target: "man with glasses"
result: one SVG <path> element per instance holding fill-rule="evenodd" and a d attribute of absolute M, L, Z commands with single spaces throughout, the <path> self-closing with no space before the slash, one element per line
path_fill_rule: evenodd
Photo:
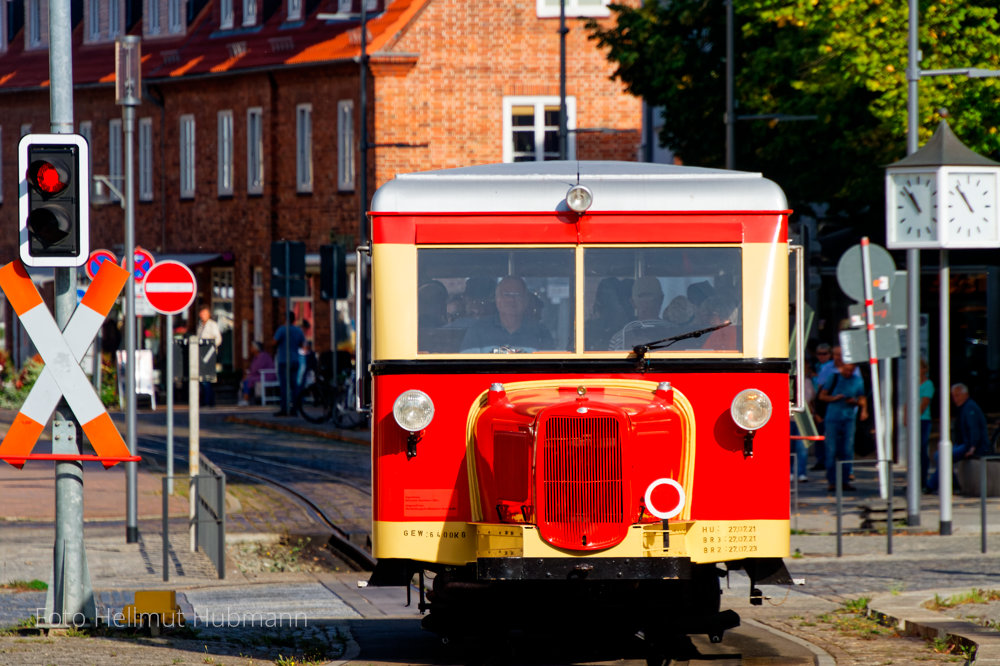
<path fill-rule="evenodd" d="M 462 353 L 502 353 L 539 351 L 556 349 L 551 335 L 532 314 L 531 301 L 534 297 L 528 291 L 524 281 L 520 277 L 509 276 L 502 279 L 496 286 L 495 295 L 496 314 L 492 317 L 477 322 L 468 328 L 462 343 Z"/>

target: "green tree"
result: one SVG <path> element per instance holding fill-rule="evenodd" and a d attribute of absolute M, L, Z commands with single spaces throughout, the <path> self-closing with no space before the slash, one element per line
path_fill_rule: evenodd
<path fill-rule="evenodd" d="M 734 85 L 738 116 L 779 114 L 817 116 L 807 121 L 741 120 L 736 123 L 736 169 L 761 172 L 783 186 L 793 207 L 804 212 L 814 202 L 828 205 L 827 213 L 877 237 L 884 226 L 884 166 L 906 155 L 907 45 L 908 10 L 905 2 L 833 0 L 734 0 L 735 28 Z M 666 123 L 659 140 L 689 165 L 722 167 L 725 160 L 725 0 L 646 0 L 638 7 L 611 5 L 617 21 L 605 29 L 595 22 L 589 24 L 590 35 L 617 65 L 614 75 L 628 91 L 666 109 Z M 995 0 L 921 0 L 920 39 L 923 70 L 968 67 L 1000 69 L 1000 26 Z M 940 119 L 938 109 L 947 107 L 954 132 L 973 150 L 1000 159 L 1000 80 L 956 77 L 925 77 L 920 84 L 920 143 L 927 141 Z"/>

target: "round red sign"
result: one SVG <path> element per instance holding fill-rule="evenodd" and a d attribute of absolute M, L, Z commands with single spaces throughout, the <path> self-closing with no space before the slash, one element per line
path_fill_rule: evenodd
<path fill-rule="evenodd" d="M 92 251 L 85 265 L 86 274 L 92 281 L 97 273 L 102 263 L 109 260 L 113 263 L 117 263 L 117 257 L 110 251 L 102 249 Z"/>
<path fill-rule="evenodd" d="M 161 314 L 177 314 L 187 309 L 193 303 L 196 293 L 196 279 L 191 270 L 185 265 L 171 259 L 155 263 L 146 273 L 144 282 L 146 298 L 152 308 Z"/>

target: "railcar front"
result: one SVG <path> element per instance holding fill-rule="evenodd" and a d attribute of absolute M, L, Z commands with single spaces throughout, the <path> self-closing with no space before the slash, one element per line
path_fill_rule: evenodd
<path fill-rule="evenodd" d="M 789 544 L 788 212 L 782 190 L 758 174 L 634 163 L 548 162 L 483 166 L 400 176 L 377 191 L 371 212 L 373 554 L 379 559 L 371 584 L 406 584 L 415 573 L 435 572 L 426 626 L 447 634 L 477 625 L 601 610 L 626 630 L 707 633 L 718 640 L 739 618 L 719 611 L 721 566 L 745 569 L 755 582 L 779 579 Z"/>

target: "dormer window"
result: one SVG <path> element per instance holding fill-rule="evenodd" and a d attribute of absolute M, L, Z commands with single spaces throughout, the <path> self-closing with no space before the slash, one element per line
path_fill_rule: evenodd
<path fill-rule="evenodd" d="M 233 0 L 220 0 L 220 29 L 229 29 L 233 28 L 234 22 L 234 9 Z"/>
<path fill-rule="evenodd" d="M 244 27 L 253 26 L 257 24 L 257 0 L 243 0 L 243 21 L 242 23 Z"/>

